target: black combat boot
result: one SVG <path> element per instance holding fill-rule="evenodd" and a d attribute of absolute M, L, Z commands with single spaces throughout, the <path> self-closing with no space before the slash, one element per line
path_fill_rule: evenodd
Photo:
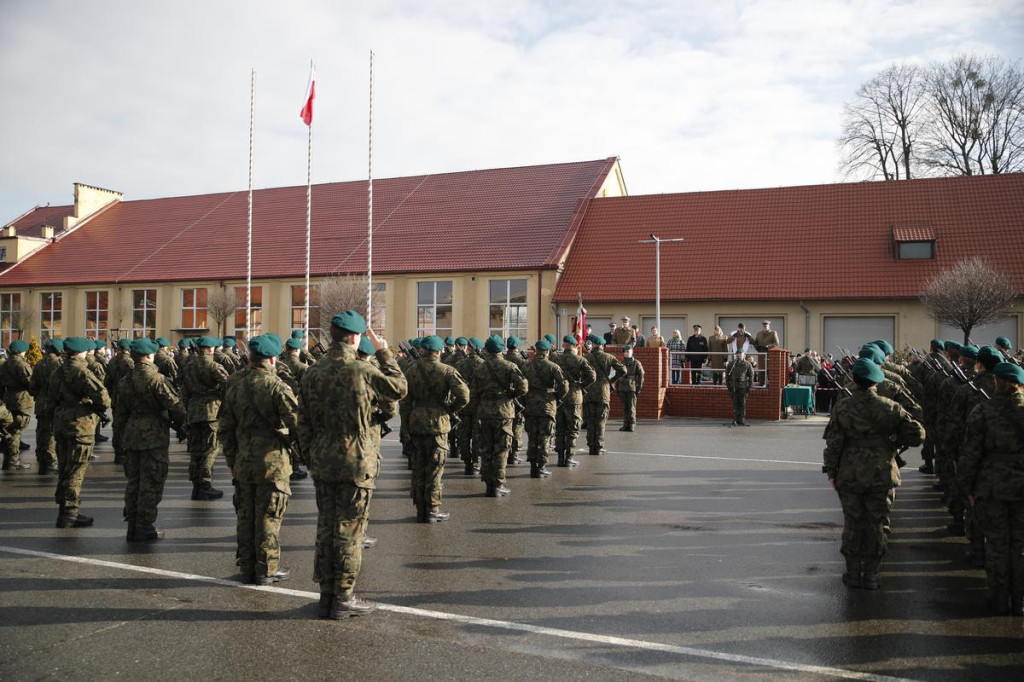
<path fill-rule="evenodd" d="M 475 474 L 474 468 L 472 462 L 466 462 L 464 470 L 465 475 L 470 476 Z"/>
<path fill-rule="evenodd" d="M 486 482 L 486 487 L 485 496 L 490 497 L 497 497 L 496 492 L 496 484 L 490 482 Z"/>
<path fill-rule="evenodd" d="M 126 519 L 127 525 L 126 541 L 131 542 L 135 542 L 136 530 L 135 520 L 132 516 Z"/>
<path fill-rule="evenodd" d="M 557 455 L 558 460 L 557 465 L 559 467 L 569 467 L 568 459 L 568 455 L 564 452 L 560 450 Z"/>
<path fill-rule="evenodd" d="M 854 588 L 860 588 L 862 583 L 861 580 L 861 561 L 847 558 L 846 563 L 846 570 L 842 576 L 842 581 L 847 587 Z"/>
<path fill-rule="evenodd" d="M 56 523 L 56 528 L 79 528 L 92 526 L 94 522 L 93 518 L 81 514 L 69 515 L 62 512 L 58 517 Z"/>
<path fill-rule="evenodd" d="M 207 482 L 208 483 L 195 484 L 190 498 L 195 501 L 209 501 L 219 499 L 223 497 L 223 491 L 213 488 L 211 484 Z"/>
<path fill-rule="evenodd" d="M 861 587 L 866 590 L 877 590 L 879 587 L 879 582 L 878 567 L 880 563 L 880 559 L 862 563 L 862 570 Z"/>
<path fill-rule="evenodd" d="M 575 467 L 579 466 L 579 462 L 572 457 L 571 454 L 567 453 L 565 459 L 567 466 L 571 467 Z"/>
<path fill-rule="evenodd" d="M 134 533 L 129 532 L 128 540 L 132 542 L 145 542 L 163 539 L 164 535 L 164 531 L 156 528 L 151 524 L 134 524 Z"/>
<path fill-rule="evenodd" d="M 546 467 L 545 465 L 538 465 L 538 471 L 539 477 L 544 478 L 550 477 L 552 474 Z"/>
<path fill-rule="evenodd" d="M 336 595 L 333 600 L 328 616 L 332 620 L 341 620 L 346 618 L 364 615 L 371 613 L 377 608 L 376 603 L 360 599 L 356 597 L 350 591 L 349 593 Z"/>
<path fill-rule="evenodd" d="M 446 521 L 450 519 L 450 513 L 442 511 L 438 509 L 428 509 L 423 519 L 423 523 L 437 523 Z"/>
<path fill-rule="evenodd" d="M 290 476 L 290 481 L 296 481 L 306 479 L 308 476 L 308 471 L 301 466 L 297 465 L 293 468 L 293 472 Z"/>
<path fill-rule="evenodd" d="M 268 574 L 269 575 L 255 577 L 254 583 L 258 585 L 266 586 L 287 580 L 290 575 L 290 569 L 280 568 L 278 570 Z"/>
<path fill-rule="evenodd" d="M 335 596 L 333 593 L 327 592 L 321 592 L 317 610 L 318 617 L 322 619 L 326 619 L 330 617 L 333 603 Z"/>
<path fill-rule="evenodd" d="M 535 462 L 530 462 L 530 478 L 540 478 L 539 469 L 539 465 Z"/>
<path fill-rule="evenodd" d="M 935 473 L 933 465 L 931 460 L 927 460 L 924 464 L 919 467 L 919 472 L 930 475 Z"/>

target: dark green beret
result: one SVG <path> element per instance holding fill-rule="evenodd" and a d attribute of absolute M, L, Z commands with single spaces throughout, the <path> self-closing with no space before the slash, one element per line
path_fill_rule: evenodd
<path fill-rule="evenodd" d="M 366 322 L 363 316 L 355 310 L 348 310 L 337 314 L 332 319 L 332 325 L 340 329 L 353 333 L 363 334 L 367 328 Z"/>
<path fill-rule="evenodd" d="M 522 344 L 521 340 L 516 336 L 513 335 L 507 338 L 506 343 L 507 348 L 519 348 Z"/>
<path fill-rule="evenodd" d="M 304 331 L 301 329 L 296 329 L 291 331 L 291 337 L 289 338 L 301 340 L 304 335 Z"/>
<path fill-rule="evenodd" d="M 274 333 L 267 333 L 263 335 L 272 340 L 280 346 L 283 346 L 282 338 L 278 335 Z"/>
<path fill-rule="evenodd" d="M 223 346 L 227 348 L 231 348 L 235 347 L 237 343 L 235 337 L 224 337 L 223 342 Z"/>
<path fill-rule="evenodd" d="M 890 355 L 894 353 L 894 349 L 890 343 L 884 340 L 880 339 L 875 341 L 871 342 L 882 350 L 885 355 Z"/>
<path fill-rule="evenodd" d="M 862 359 L 867 359 L 873 362 L 877 365 L 882 365 L 885 361 L 885 356 L 881 349 L 874 345 L 868 344 L 861 347 L 857 356 Z"/>
<path fill-rule="evenodd" d="M 72 353 L 79 353 L 94 349 L 93 343 L 88 339 L 80 337 L 69 337 L 64 340 L 64 348 Z"/>
<path fill-rule="evenodd" d="M 491 335 L 484 344 L 484 349 L 489 352 L 494 353 L 498 353 L 504 351 L 506 348 L 505 344 L 501 337 L 497 335 Z"/>
<path fill-rule="evenodd" d="M 477 349 L 482 349 L 484 345 L 482 341 L 477 337 L 474 336 L 469 339 L 469 344 L 472 348 Z"/>
<path fill-rule="evenodd" d="M 947 351 L 954 350 L 958 351 L 962 348 L 962 344 L 955 341 L 950 340 L 945 342 L 945 350 Z"/>
<path fill-rule="evenodd" d="M 433 352 L 440 352 L 444 347 L 444 342 L 438 335 L 430 335 L 421 339 L 420 348 Z"/>
<path fill-rule="evenodd" d="M 47 347 L 53 350 L 58 353 L 63 352 L 64 348 L 64 343 L 63 339 L 59 338 L 51 338 L 47 343 Z"/>
<path fill-rule="evenodd" d="M 169 340 L 165 337 L 156 337 L 155 342 L 161 347 L 168 347 L 171 345 Z"/>
<path fill-rule="evenodd" d="M 196 339 L 194 343 L 198 348 L 215 348 L 219 346 L 222 341 L 216 337 L 204 336 Z"/>
<path fill-rule="evenodd" d="M 122 338 L 118 341 L 117 346 L 119 349 L 130 350 L 131 345 L 131 341 L 127 338 Z"/>
<path fill-rule="evenodd" d="M 979 349 L 976 360 L 990 370 L 994 367 L 994 365 L 1005 360 L 1004 355 L 995 347 L 986 345 Z"/>
<path fill-rule="evenodd" d="M 634 347 L 632 343 L 628 343 L 624 345 L 623 344 L 622 350 L 625 351 L 632 351 Z"/>
<path fill-rule="evenodd" d="M 994 367 L 993 374 L 998 378 L 1013 382 L 1020 385 L 1024 385 L 1024 369 L 1012 363 L 1006 362 L 1001 362 Z"/>
<path fill-rule="evenodd" d="M 451 346 L 455 345 L 455 341 L 452 336 L 449 335 L 444 338 L 444 344 L 447 346 Z"/>
<path fill-rule="evenodd" d="M 144 337 L 133 341 L 132 340 L 130 347 L 131 352 L 137 355 L 147 355 L 154 354 L 159 351 L 160 346 L 156 342 Z"/>
<path fill-rule="evenodd" d="M 302 340 L 292 337 L 287 340 L 285 344 L 287 348 L 291 349 L 300 350 L 303 345 Z"/>
<path fill-rule="evenodd" d="M 254 337 L 250 339 L 248 345 L 251 352 L 264 357 L 275 357 L 281 354 L 282 349 L 280 341 L 267 334 Z"/>
<path fill-rule="evenodd" d="M 970 359 L 976 359 L 978 355 L 979 350 L 976 346 L 970 345 L 961 347 L 961 356 Z"/>
<path fill-rule="evenodd" d="M 459 336 L 455 341 L 456 345 L 461 346 L 467 346 L 469 342 L 468 338 L 463 336 Z"/>
<path fill-rule="evenodd" d="M 554 346 L 557 344 L 557 338 L 552 334 L 547 334 L 543 336 L 547 340 Z"/>
<path fill-rule="evenodd" d="M 575 336 L 566 334 L 562 340 L 563 344 L 567 344 L 573 346 L 578 346 L 578 341 Z"/>
<path fill-rule="evenodd" d="M 933 348 L 937 350 L 945 350 L 945 344 L 943 340 L 937 339 L 933 339 L 930 343 Z"/>
<path fill-rule="evenodd" d="M 545 339 L 539 339 L 534 345 L 535 349 L 539 351 L 550 351 L 552 347 L 550 343 Z"/>
<path fill-rule="evenodd" d="M 418 337 L 410 340 L 410 345 L 414 348 L 418 349 L 422 347 L 422 337 Z"/>
<path fill-rule="evenodd" d="M 193 344 L 190 339 L 186 337 L 179 340 L 178 345 L 179 349 L 184 349 L 189 347 Z"/>
<path fill-rule="evenodd" d="M 9 346 L 9 351 L 14 354 L 25 352 L 29 349 L 29 344 L 23 340 L 19 339 L 11 342 Z"/>
<path fill-rule="evenodd" d="M 364 355 L 370 356 L 375 354 L 375 349 L 372 341 L 366 336 L 362 336 L 358 348 L 358 352 Z"/>
<path fill-rule="evenodd" d="M 866 380 L 876 384 L 885 381 L 885 376 L 880 367 L 873 360 L 861 357 L 853 365 L 851 371 L 854 377 L 862 380 Z"/>
<path fill-rule="evenodd" d="M 588 340 L 592 343 L 597 346 L 604 346 L 606 343 L 604 338 L 600 336 L 596 335 L 591 335 Z"/>
<path fill-rule="evenodd" d="M 106 342 L 98 339 L 94 341 L 96 351 L 97 350 L 101 350 L 105 348 L 106 346 Z"/>
<path fill-rule="evenodd" d="M 1008 337 L 1000 336 L 995 341 L 996 345 L 1002 348 L 1008 349 L 1012 349 L 1012 345 Z"/>

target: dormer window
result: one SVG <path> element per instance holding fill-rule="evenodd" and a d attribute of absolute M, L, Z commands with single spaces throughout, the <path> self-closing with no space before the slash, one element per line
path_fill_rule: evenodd
<path fill-rule="evenodd" d="M 902 260 L 930 260 L 935 259 L 936 236 L 930 225 L 918 224 L 896 226 L 892 227 L 892 238 L 897 259 Z"/>
<path fill-rule="evenodd" d="M 924 259 L 934 259 L 935 255 L 934 251 L 935 243 L 932 241 L 916 241 L 912 242 L 897 242 L 898 258 L 901 260 Z"/>

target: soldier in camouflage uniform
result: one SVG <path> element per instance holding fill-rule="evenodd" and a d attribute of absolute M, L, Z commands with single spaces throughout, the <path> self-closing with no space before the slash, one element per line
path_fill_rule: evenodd
<path fill-rule="evenodd" d="M 218 434 L 235 487 L 234 505 L 237 517 L 237 555 L 243 581 L 251 584 L 268 585 L 287 579 L 289 571 L 280 567 L 280 527 L 291 493 L 290 483 L 291 465 L 289 450 L 298 432 L 297 401 L 295 395 L 276 373 L 274 367 L 281 350 L 281 342 L 272 335 L 260 335 L 249 340 L 251 362 L 249 371 L 240 379 L 231 383 L 219 412 Z"/>
<path fill-rule="evenodd" d="M 160 373 L 166 377 L 175 386 L 179 386 L 179 368 L 170 352 L 170 341 L 164 337 L 157 337 L 155 340 L 159 347 L 159 351 L 154 357 L 154 364 Z"/>
<path fill-rule="evenodd" d="M 235 337 L 224 337 L 221 351 L 215 354 L 215 360 L 223 365 L 230 375 L 240 370 L 245 364 L 236 352 L 237 344 Z"/>
<path fill-rule="evenodd" d="M 1020 360 L 1015 356 L 1012 344 L 1009 338 L 1005 336 L 1000 336 L 995 339 L 994 346 L 998 350 L 1006 357 L 1006 361 L 1012 364 L 1021 365 Z"/>
<path fill-rule="evenodd" d="M 484 362 L 475 371 L 470 382 L 470 391 L 477 401 L 476 406 L 473 445 L 481 465 L 481 478 L 486 486 L 486 497 L 501 497 L 511 492 L 505 485 L 505 470 L 512 437 L 512 425 L 516 411 L 514 402 L 527 393 L 528 385 L 520 370 L 501 355 L 506 346 L 500 336 L 495 335 L 488 338 L 484 345 L 485 355 Z"/>
<path fill-rule="evenodd" d="M 991 400 L 981 402 L 970 413 L 961 445 L 958 471 L 985 536 L 986 544 L 985 565 L 990 591 L 990 606 L 996 614 L 1003 615 L 1012 610 L 1016 616 L 1024 616 L 1024 369 L 1011 363 L 996 364 L 992 371 L 996 379 L 996 391 Z"/>
<path fill-rule="evenodd" d="M 945 342 L 939 339 L 933 339 L 930 343 L 930 351 L 925 360 L 912 365 L 911 370 L 922 387 L 920 403 L 922 407 L 924 419 L 924 425 L 928 434 L 922 448 L 922 454 L 923 464 L 919 469 L 922 473 L 931 474 L 935 473 L 934 461 L 936 457 L 936 438 L 938 431 L 936 427 L 936 416 L 938 408 L 935 392 L 937 386 L 944 376 L 943 371 L 951 371 L 951 366 L 944 352 Z"/>
<path fill-rule="evenodd" d="M 587 429 L 587 442 L 590 455 L 597 456 L 604 452 L 606 426 L 610 409 L 611 379 L 612 375 L 619 376 L 625 374 L 626 368 L 616 357 L 604 351 L 605 342 L 602 337 L 591 335 L 586 342 L 592 349 L 584 356 L 596 372 L 596 381 L 585 390 L 583 403 L 584 419 Z"/>
<path fill-rule="evenodd" d="M 127 540 L 131 542 L 156 540 L 163 538 L 163 532 L 155 527 L 159 504 L 162 498 L 169 465 L 169 427 L 181 428 L 185 421 L 185 411 L 177 392 L 168 379 L 158 372 L 152 361 L 159 347 L 146 337 L 131 342 L 132 368 L 117 384 L 114 414 L 115 420 L 115 448 L 121 451 L 125 459 L 124 468 L 127 481 L 123 514 L 127 525 Z"/>
<path fill-rule="evenodd" d="M 107 365 L 106 360 L 101 351 L 105 346 L 105 342 L 98 340 L 93 340 L 95 348 L 88 352 L 86 357 L 87 365 L 96 377 L 97 376 L 106 388 L 106 369 Z M 101 431 L 105 421 L 108 421 L 105 415 L 101 415 L 101 418 L 96 427 L 95 438 L 95 443 L 101 443 L 109 441 L 109 438 L 103 435 Z M 95 453 L 91 456 L 94 461 L 100 458 Z M 113 402 L 113 394 L 108 388 L 108 394 Z"/>
<path fill-rule="evenodd" d="M 457 370 L 440 362 L 440 355 L 444 345 L 439 336 L 433 335 L 424 338 L 421 342 L 422 357 L 406 375 L 408 386 L 407 400 L 410 404 L 409 415 L 409 435 L 411 442 L 413 471 L 411 493 L 417 512 L 417 520 L 422 523 L 433 523 L 449 520 L 450 514 L 440 511 L 442 495 L 442 480 L 445 460 L 448 453 L 448 436 L 451 426 L 451 416 L 469 403 L 469 388 Z"/>
<path fill-rule="evenodd" d="M 443 364 L 454 367 L 467 356 L 468 339 L 465 337 L 458 337 L 454 342 L 453 349 L 447 355 L 443 355 L 441 359 Z M 461 422 L 453 425 L 448 434 L 449 449 L 448 456 L 450 460 L 462 460 L 462 455 L 459 446 L 459 432 L 462 426 Z"/>
<path fill-rule="evenodd" d="M 945 344 L 950 362 L 950 371 L 948 376 L 942 375 L 938 381 L 933 381 L 931 385 L 935 407 L 935 426 L 936 446 L 934 466 L 938 482 L 935 487 L 948 497 L 950 484 L 955 472 L 955 462 L 950 453 L 940 446 L 945 445 L 950 403 L 953 395 L 962 383 L 957 370 L 963 371 L 969 380 L 973 375 L 974 361 L 961 356 L 964 346 L 954 341 L 946 341 Z M 948 529 L 955 534 L 961 534 L 961 529 L 952 526 Z"/>
<path fill-rule="evenodd" d="M 13 420 L 7 431 L 11 438 L 4 441 L 2 470 L 6 471 L 28 469 L 31 465 L 21 462 L 20 458 L 22 434 L 29 425 L 35 404 L 31 391 L 32 368 L 28 363 L 25 356 L 30 344 L 20 339 L 12 342 L 8 349 L 9 353 L 7 361 L 0 365 L 0 386 L 4 391 L 3 402 L 11 414 Z"/>
<path fill-rule="evenodd" d="M 642 364 L 633 357 L 633 346 L 628 344 L 622 348 L 624 357 L 622 363 L 625 368 L 625 373 L 616 377 L 615 382 L 616 389 L 623 406 L 623 424 L 619 431 L 631 432 L 635 431 L 636 415 L 636 402 L 644 383 L 644 370 Z"/>
<path fill-rule="evenodd" d="M 117 353 L 110 361 L 107 366 L 107 370 L 104 380 L 104 385 L 111 398 L 113 418 L 113 438 L 114 464 L 124 464 L 125 458 L 119 423 L 117 415 L 119 408 L 117 396 L 117 390 L 121 380 L 131 372 L 134 366 L 130 350 L 131 343 L 127 338 L 123 338 L 118 341 L 117 348 Z"/>
<path fill-rule="evenodd" d="M 925 434 L 923 427 L 895 402 L 878 395 L 875 386 L 886 379 L 880 367 L 869 359 L 861 358 L 854 363 L 851 372 L 857 382 L 852 395 L 835 406 L 824 434 L 826 442 L 823 471 L 839 496 L 844 516 L 844 528 L 841 551 L 847 561 L 843 582 L 851 588 L 878 589 L 878 566 L 886 553 L 887 537 L 883 529 L 892 501 L 890 491 L 901 484 L 900 475 L 895 459 L 900 446 L 912 447 L 920 444 Z"/>
<path fill-rule="evenodd" d="M 100 416 L 111 406 L 109 396 L 99 379 L 88 369 L 85 358 L 86 352 L 95 346 L 88 340 L 80 337 L 70 337 L 63 342 L 68 358 L 53 375 L 48 388 L 48 399 L 54 407 L 54 431 L 59 469 L 59 477 L 55 493 L 55 499 L 60 509 L 56 524 L 57 528 L 82 527 L 93 525 L 92 518 L 79 513 L 82 486 L 94 445 L 95 429 Z"/>
<path fill-rule="evenodd" d="M 569 385 L 569 391 L 560 404 L 556 415 L 555 434 L 555 448 L 558 458 L 558 467 L 574 467 L 579 465 L 573 456 L 582 419 L 583 392 L 598 379 L 594 368 L 577 354 L 578 342 L 573 335 L 565 335 L 562 340 L 563 351 L 553 356 L 551 360 L 560 367 Z"/>
<path fill-rule="evenodd" d="M 525 420 L 523 412 L 519 410 L 514 417 L 512 428 L 512 439 L 507 464 L 509 466 L 523 462 L 518 453 L 522 446 L 523 427 Z M 521 348 L 522 343 L 520 339 L 514 335 L 506 338 L 506 351 L 504 355 L 505 359 L 514 364 L 522 371 L 528 360 Z"/>
<path fill-rule="evenodd" d="M 534 346 L 536 353 L 533 359 L 523 367 L 523 373 L 529 387 L 525 399 L 525 421 L 528 440 L 527 458 L 531 467 L 530 477 L 535 478 L 549 477 L 552 473 L 546 468 L 548 451 L 547 447 L 554 429 L 555 419 L 559 403 L 568 394 L 568 382 L 559 366 L 550 361 L 549 356 L 551 345 L 546 339 L 540 339 Z"/>
<path fill-rule="evenodd" d="M 30 390 L 35 399 L 35 414 L 37 422 L 36 435 L 36 455 L 39 468 L 37 473 L 44 475 L 58 472 L 53 427 L 53 418 L 54 406 L 48 399 L 49 383 L 63 362 L 63 339 L 50 339 L 46 345 L 46 355 L 34 368 L 30 385 Z"/>
<path fill-rule="evenodd" d="M 202 336 L 198 341 L 201 354 L 187 364 L 187 373 L 182 377 L 182 392 L 188 415 L 190 465 L 189 470 L 190 480 L 193 484 L 192 500 L 207 501 L 222 498 L 223 492 L 212 487 L 212 476 L 215 459 L 220 449 L 217 436 L 219 411 L 226 389 L 228 374 L 224 367 L 213 359 L 214 348 L 220 339 Z"/>
<path fill-rule="evenodd" d="M 299 400 L 299 442 L 305 459 L 309 464 L 316 491 L 318 513 L 314 578 L 319 584 L 321 593 L 318 616 L 338 619 L 371 612 L 376 605 L 354 597 L 353 589 L 361 566 L 362 541 L 369 515 L 369 507 L 380 466 L 378 426 L 373 423 L 374 402 L 379 399 L 393 401 L 403 399 L 407 392 L 407 381 L 383 339 L 378 338 L 358 312 L 346 311 L 331 318 L 331 351 L 306 371 L 301 382 Z M 380 369 L 356 359 L 358 346 L 363 332 L 373 341 Z"/>
<path fill-rule="evenodd" d="M 469 403 L 459 414 L 461 421 L 457 427 L 458 451 L 463 462 L 465 475 L 472 476 L 480 473 L 480 460 L 474 446 L 475 417 L 478 402 L 477 397 L 471 390 Z M 468 340 L 468 351 L 465 358 L 459 361 L 455 366 L 467 384 L 471 382 L 476 370 L 483 365 L 484 361 L 480 354 L 484 344 L 478 337 L 473 337 Z"/>
<path fill-rule="evenodd" d="M 732 398 L 734 416 L 733 425 L 746 425 L 745 421 L 746 405 L 747 396 L 752 387 L 754 378 L 752 365 L 746 361 L 744 351 L 737 350 L 733 360 L 729 362 L 725 370 L 726 385 Z"/>

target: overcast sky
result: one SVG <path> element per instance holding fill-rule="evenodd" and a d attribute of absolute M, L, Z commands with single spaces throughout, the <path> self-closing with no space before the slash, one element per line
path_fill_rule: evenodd
<path fill-rule="evenodd" d="M 365 179 L 367 171 L 369 52 L 374 51 L 374 176 L 379 178 L 620 156 L 630 194 L 840 182 L 835 144 L 843 103 L 863 81 L 895 61 L 922 63 L 966 51 L 1018 60 L 1024 55 L 1024 3 L 1019 0 L 783 0 L 692 2 L 685 0 L 432 0 L 343 2 L 67 0 L 2 0 L 0 12 L 0 221 L 9 221 L 35 205 L 70 204 L 75 181 L 121 191 L 129 199 L 243 190 L 247 187 L 250 69 L 256 69 L 255 188 L 306 184 L 306 129 L 299 116 L 311 58 L 318 71 L 312 179 L 315 183 Z"/>

